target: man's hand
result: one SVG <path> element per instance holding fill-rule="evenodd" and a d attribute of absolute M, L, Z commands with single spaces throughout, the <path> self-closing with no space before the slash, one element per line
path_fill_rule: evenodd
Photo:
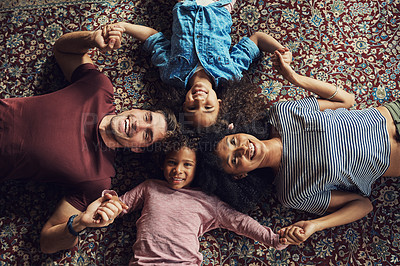
<path fill-rule="evenodd" d="M 119 25 L 113 24 L 115 25 L 109 25 L 105 26 L 100 30 L 94 31 L 92 34 L 92 38 L 95 47 L 99 48 L 101 52 L 104 52 L 109 51 L 114 49 L 118 49 L 121 47 L 122 37 L 122 33 L 125 31 L 124 28 L 117 26 Z"/>
<path fill-rule="evenodd" d="M 113 222 L 114 220 L 123 210 L 128 208 L 128 206 L 119 200 L 117 196 L 113 196 L 108 193 L 91 203 L 88 207 L 85 212 L 83 212 L 81 217 L 80 222 L 87 227 L 102 227 L 107 226 Z"/>

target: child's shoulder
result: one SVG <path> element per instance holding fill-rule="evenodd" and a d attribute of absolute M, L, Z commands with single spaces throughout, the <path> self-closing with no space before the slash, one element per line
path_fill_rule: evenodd
<path fill-rule="evenodd" d="M 155 179 L 146 179 L 142 184 L 143 186 L 152 188 L 161 187 L 168 187 L 168 185 L 166 181 L 165 180 Z"/>

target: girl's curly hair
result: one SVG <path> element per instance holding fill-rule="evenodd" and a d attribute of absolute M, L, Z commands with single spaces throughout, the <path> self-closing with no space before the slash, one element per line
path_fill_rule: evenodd
<path fill-rule="evenodd" d="M 196 154 L 196 161 L 198 156 L 198 152 L 199 135 L 192 132 L 183 132 L 182 130 L 178 130 L 174 132 L 174 134 L 169 136 L 161 142 L 159 148 L 157 152 L 153 153 L 153 157 L 154 161 L 158 162 L 160 168 L 163 166 L 165 159 L 170 152 L 176 152 L 185 147 L 193 150 Z M 196 170 L 194 179 L 191 184 L 192 187 L 200 187 L 197 183 L 198 179 L 198 171 Z M 159 176 L 163 176 L 161 170 L 159 172 Z M 196 169 L 198 169 L 197 164 L 196 165 Z"/>
<path fill-rule="evenodd" d="M 239 211 L 246 212 L 254 208 L 261 198 L 269 192 L 271 187 L 274 176 L 274 171 L 270 168 L 257 169 L 248 173 L 246 177 L 239 180 L 235 180 L 232 175 L 228 174 L 222 169 L 220 160 L 215 152 L 217 144 L 227 135 L 243 132 L 249 132 L 262 139 L 268 139 L 269 131 L 269 125 L 261 121 L 253 121 L 253 125 L 245 127 L 237 127 L 233 130 L 221 129 L 218 125 L 202 136 L 199 142 L 198 147 L 198 184 L 203 191 L 209 194 L 216 194 L 221 200 L 226 202 Z M 256 129 L 255 132 L 246 131 L 251 128 Z"/>

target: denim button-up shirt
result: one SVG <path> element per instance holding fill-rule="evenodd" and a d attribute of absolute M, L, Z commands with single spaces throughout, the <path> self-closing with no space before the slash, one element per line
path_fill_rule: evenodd
<path fill-rule="evenodd" d="M 177 3 L 173 9 L 173 32 L 171 41 L 167 40 L 162 33 L 158 33 L 151 36 L 145 41 L 144 46 L 145 50 L 152 53 L 152 63 L 160 69 L 160 74 L 162 81 L 176 87 L 185 88 L 189 80 L 195 72 L 195 70 L 199 63 L 203 66 L 207 73 L 212 76 L 217 87 L 221 79 L 229 80 L 242 78 L 242 72 L 248 69 L 253 60 L 260 56 L 260 51 L 256 44 L 247 37 L 244 38 L 230 50 L 231 43 L 231 39 L 230 35 L 232 22 L 231 16 L 227 9 L 222 6 L 231 2 L 231 0 L 222 0 L 210 4 L 206 6 L 197 5 L 195 0 L 185 0 L 187 1 Z"/>

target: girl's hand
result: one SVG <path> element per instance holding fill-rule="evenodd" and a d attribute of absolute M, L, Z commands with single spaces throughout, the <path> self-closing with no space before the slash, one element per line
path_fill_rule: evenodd
<path fill-rule="evenodd" d="M 286 239 L 286 244 L 298 245 L 302 243 L 308 239 L 311 235 L 317 231 L 317 226 L 314 222 L 310 221 L 299 221 L 287 227 L 283 228 L 278 232 L 280 236 L 280 238 L 282 238 Z"/>
<path fill-rule="evenodd" d="M 117 197 L 107 193 L 102 197 L 101 197 L 89 205 L 86 211 L 82 213 L 81 222 L 83 224 L 87 227 L 102 227 L 107 226 L 113 222 L 114 220 L 123 210 L 128 208 L 128 206 L 122 202 Z"/>

